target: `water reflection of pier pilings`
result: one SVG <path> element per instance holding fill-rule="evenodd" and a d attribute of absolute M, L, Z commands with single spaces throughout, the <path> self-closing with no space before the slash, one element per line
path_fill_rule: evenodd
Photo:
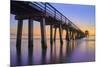
<path fill-rule="evenodd" d="M 77 46 L 77 42 L 76 44 L 77 40 L 72 40 L 70 41 L 66 41 L 66 60 L 68 63 L 72 61 L 69 61 L 72 59 L 70 59 L 72 55 L 71 55 L 74 50 Z"/>
<path fill-rule="evenodd" d="M 21 60 L 22 62 L 21 57 L 21 47 L 17 47 L 16 50 L 16 60 L 17 58 L 16 62 L 16 66 L 22 65 L 21 64 Z"/>
<path fill-rule="evenodd" d="M 42 49 L 42 54 L 41 57 L 42 55 L 41 60 L 41 64 L 46 64 L 46 59 L 47 49 L 43 50 Z"/>
<path fill-rule="evenodd" d="M 28 48 L 28 64 L 31 65 L 32 65 L 34 61 L 33 58 L 33 47 L 29 47 L 31 48 Z"/>
<path fill-rule="evenodd" d="M 60 44 L 59 51 L 59 59 L 57 56 L 56 51 L 58 52 L 58 50 L 56 50 L 56 46 L 57 45 L 59 44 L 56 44 L 56 41 L 53 45 L 55 46 L 52 46 L 51 50 L 50 51 L 50 63 L 54 63 L 52 64 L 56 63 L 60 63 L 69 62 L 67 63 L 71 62 L 70 59 L 71 61 L 70 57 L 71 59 L 71 55 L 74 50 L 77 46 L 77 40 L 73 40 L 67 41 L 69 40 L 65 40 L 63 41 L 67 43 L 65 44 Z M 66 49 L 64 48 L 66 47 Z M 65 52 L 64 50 L 65 49 Z"/>

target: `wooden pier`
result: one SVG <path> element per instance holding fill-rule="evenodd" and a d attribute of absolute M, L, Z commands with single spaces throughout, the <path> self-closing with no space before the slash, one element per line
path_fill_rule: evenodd
<path fill-rule="evenodd" d="M 85 37 L 85 35 L 83 31 L 82 31 L 70 20 L 60 12 L 50 4 L 49 3 L 37 2 L 30 2 L 26 1 L 28 2 L 20 1 L 11 1 L 11 14 L 17 15 L 15 17 L 16 20 L 18 20 L 17 35 L 16 43 L 16 47 L 20 47 L 19 48 L 21 47 L 22 34 L 23 20 L 26 20 L 27 18 L 28 22 L 28 46 L 29 48 L 33 47 L 33 27 L 34 29 L 33 24 L 33 20 L 38 21 L 40 22 L 41 38 L 42 49 L 46 49 L 47 48 L 46 33 L 46 25 L 49 25 L 50 27 L 50 43 L 52 47 L 53 43 L 54 41 L 55 43 L 56 37 L 57 29 L 59 29 L 59 34 L 61 46 L 63 43 L 63 38 L 62 40 L 63 30 L 67 31 L 66 32 L 65 40 L 66 39 L 68 41 L 78 39 Z M 54 35 L 53 33 L 54 30 Z"/>

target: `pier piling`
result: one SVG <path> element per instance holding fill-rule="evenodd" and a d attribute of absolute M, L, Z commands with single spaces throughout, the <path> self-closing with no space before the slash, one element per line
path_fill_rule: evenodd
<path fill-rule="evenodd" d="M 54 35 L 54 43 L 56 39 L 56 34 L 57 28 L 55 26 Z"/>
<path fill-rule="evenodd" d="M 21 48 L 19 47 L 21 47 L 21 43 L 22 33 L 23 24 L 23 20 L 18 20 L 17 33 L 16 46 L 17 47 Z"/>
<path fill-rule="evenodd" d="M 52 47 L 53 41 L 53 25 L 51 23 L 50 28 L 50 43 Z"/>
<path fill-rule="evenodd" d="M 41 39 L 42 49 L 46 49 L 47 48 L 46 39 L 46 32 L 45 28 L 46 30 L 45 25 L 45 18 L 42 18 L 42 20 L 40 24 L 41 32 Z"/>
<path fill-rule="evenodd" d="M 60 24 L 59 30 L 60 42 L 62 44 L 63 44 L 62 35 L 62 26 Z"/>
<path fill-rule="evenodd" d="M 31 19 L 29 19 L 28 26 L 28 45 L 29 43 L 28 47 L 30 48 L 33 48 L 33 20 Z"/>

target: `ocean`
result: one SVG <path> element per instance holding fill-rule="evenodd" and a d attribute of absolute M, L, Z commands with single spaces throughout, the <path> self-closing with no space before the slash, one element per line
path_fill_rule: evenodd
<path fill-rule="evenodd" d="M 50 43 L 50 39 L 48 37 L 47 42 L 47 50 L 43 51 L 42 52 L 41 45 L 42 45 L 41 42 L 41 38 L 34 38 L 33 41 L 33 48 L 31 49 L 28 48 L 28 38 L 22 38 L 21 46 L 21 50 L 19 52 L 16 48 L 16 38 L 10 38 L 10 62 L 11 66 L 20 66 L 35 65 L 50 64 L 66 63 L 70 63 L 83 62 L 91 62 L 95 61 L 95 37 L 93 36 L 89 36 L 88 38 L 84 38 L 75 40 L 67 41 L 63 38 L 63 45 L 60 44 L 60 41 L 58 37 L 55 42 L 55 44 L 53 41 L 53 45 L 51 49 Z"/>

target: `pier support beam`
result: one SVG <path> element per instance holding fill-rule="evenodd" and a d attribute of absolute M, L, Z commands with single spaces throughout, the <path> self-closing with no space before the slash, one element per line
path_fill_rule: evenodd
<path fill-rule="evenodd" d="M 47 47 L 46 40 L 46 36 L 45 23 L 45 18 L 42 18 L 42 20 L 40 24 L 41 32 L 41 39 L 42 49 L 46 49 Z"/>
<path fill-rule="evenodd" d="M 71 40 L 71 30 L 69 30 L 69 40 Z"/>
<path fill-rule="evenodd" d="M 74 40 L 74 32 L 72 30 L 72 40 Z"/>
<path fill-rule="evenodd" d="M 80 33 L 78 31 L 76 37 L 78 40 L 80 37 Z"/>
<path fill-rule="evenodd" d="M 61 46 L 63 44 L 62 35 L 62 26 L 60 24 L 59 30 L 60 40 Z"/>
<path fill-rule="evenodd" d="M 77 32 L 77 39 L 79 39 L 79 32 Z"/>
<path fill-rule="evenodd" d="M 16 46 L 16 47 L 20 48 L 21 47 L 21 43 L 22 33 L 23 24 L 23 20 L 18 20 L 17 33 Z"/>
<path fill-rule="evenodd" d="M 68 42 L 69 40 L 69 33 L 67 32 L 69 32 L 67 28 L 66 33 L 66 38 L 65 38 Z"/>
<path fill-rule="evenodd" d="M 74 36 L 75 40 L 77 39 L 77 35 L 76 31 Z"/>
<path fill-rule="evenodd" d="M 28 45 L 29 43 L 28 47 L 30 48 L 33 48 L 33 20 L 31 19 L 29 19 L 28 26 Z"/>
<path fill-rule="evenodd" d="M 73 40 L 73 32 L 74 31 L 70 30 L 70 40 Z"/>
<path fill-rule="evenodd" d="M 78 39 L 78 33 L 76 31 L 76 35 L 75 38 Z"/>
<path fill-rule="evenodd" d="M 50 43 L 52 47 L 53 41 L 53 25 L 51 23 L 50 28 Z"/>
<path fill-rule="evenodd" d="M 56 39 L 56 34 L 57 28 L 55 26 L 54 35 L 54 43 Z"/>

